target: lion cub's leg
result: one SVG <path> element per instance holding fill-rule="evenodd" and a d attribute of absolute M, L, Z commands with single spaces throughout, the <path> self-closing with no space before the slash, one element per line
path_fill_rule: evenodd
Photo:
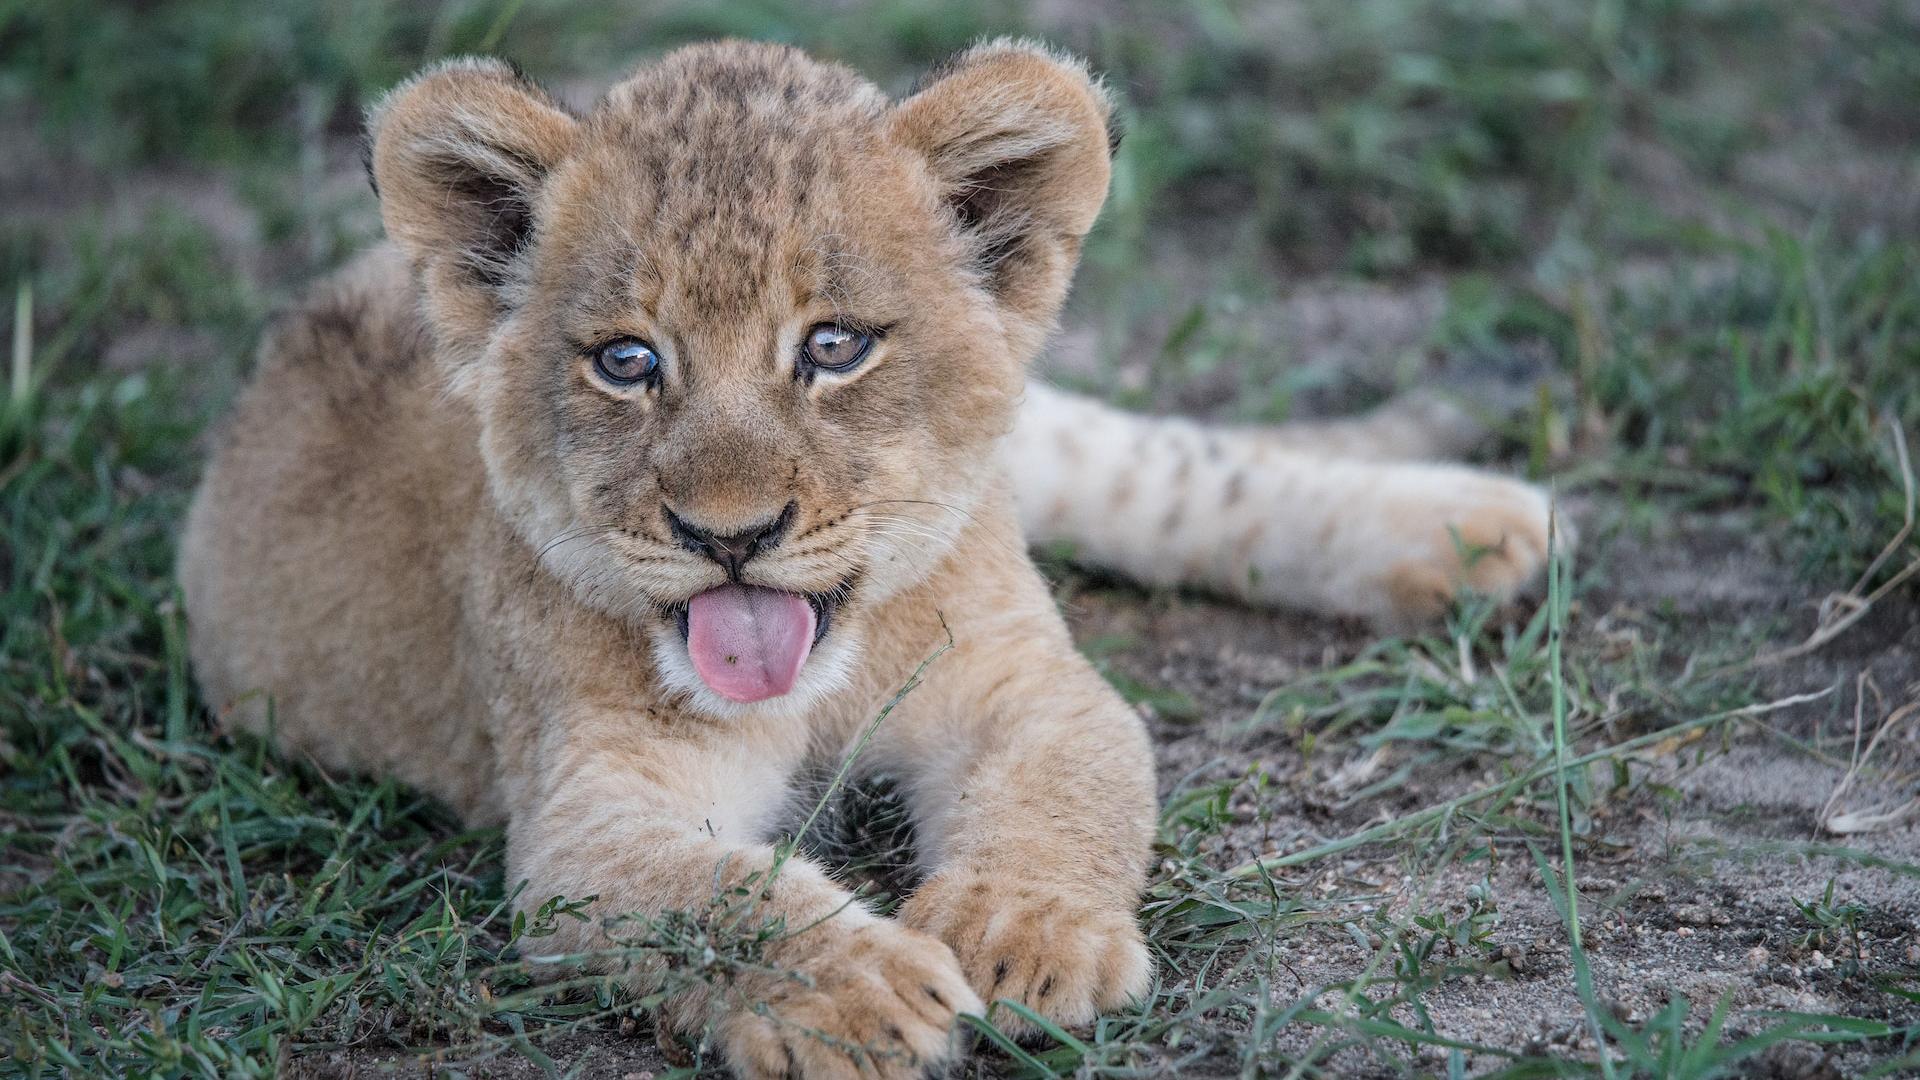
<path fill-rule="evenodd" d="M 662 1021 L 690 1035 L 710 1024 L 732 1069 L 739 1077 L 912 1077 L 952 1056 L 955 1013 L 981 1008 L 947 947 L 932 937 L 871 913 L 815 865 L 797 856 L 777 865 L 776 850 L 753 836 L 776 812 L 784 777 L 718 734 L 710 746 L 681 736 L 638 739 L 631 719 L 604 722 L 572 725 L 565 748 L 544 753 L 540 776 L 509 785 L 534 796 L 511 816 L 508 834 L 509 881 L 526 881 L 515 903 L 528 913 L 558 894 L 574 899 L 597 896 L 585 921 L 563 917 L 551 937 L 527 939 L 526 952 L 557 956 L 594 952 L 637 942 L 646 927 L 622 916 L 692 912 L 727 956 L 731 940 L 747 962 L 730 970 L 719 964 L 692 980 L 643 958 L 632 971 L 638 985 L 672 991 Z M 615 952 L 593 965 L 606 970 L 621 963 Z"/>
<path fill-rule="evenodd" d="M 1143 723 L 1075 650 L 1036 573 L 1026 566 L 1027 585 L 967 598 L 969 611 L 946 609 L 956 647 L 930 667 L 923 699 L 902 710 L 874 748 L 882 769 L 902 779 L 928 877 L 900 909 L 900 921 L 935 935 L 952 947 L 975 991 L 990 1003 L 1009 998 L 1060 1024 L 1079 1025 L 1146 992 L 1152 967 L 1135 917 L 1156 817 L 1153 759 Z M 1002 1030 L 1025 1031 L 1025 1023 L 1003 1008 L 994 1018 Z"/>
<path fill-rule="evenodd" d="M 1549 500 L 1536 486 L 1464 466 L 1361 458 L 1353 443 L 1374 428 L 1401 433 L 1382 450 L 1386 457 L 1449 445 L 1466 434 L 1447 435 L 1444 425 L 1419 438 L 1393 416 L 1327 427 L 1325 441 L 1357 456 L 1333 457 L 1305 447 L 1316 429 L 1212 428 L 1181 419 L 1142 417 L 1032 384 L 1006 451 L 1023 522 L 1032 542 L 1070 544 L 1074 557 L 1121 572 L 1149 585 L 1196 585 L 1252 602 L 1361 616 L 1395 629 L 1433 619 L 1465 588 L 1504 600 L 1537 581 L 1547 555 Z"/>

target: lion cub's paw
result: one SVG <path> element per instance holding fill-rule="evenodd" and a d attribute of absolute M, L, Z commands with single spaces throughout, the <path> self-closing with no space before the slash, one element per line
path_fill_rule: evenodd
<path fill-rule="evenodd" d="M 1473 476 L 1455 485 L 1443 485 L 1395 509 L 1400 534 L 1425 549 L 1418 555 L 1389 564 L 1381 578 L 1387 616 L 1381 621 L 1396 629 L 1428 624 L 1440 618 L 1463 592 L 1470 591 L 1503 603 L 1536 586 L 1542 579 L 1548 557 L 1550 501 L 1543 490 L 1528 484 L 1496 477 Z M 1570 547 L 1575 535 L 1564 515 L 1559 516 L 1557 544 Z"/>
<path fill-rule="evenodd" d="M 887 1080 L 940 1074 L 956 1053 L 955 1019 L 959 1012 L 979 1013 L 982 1008 L 950 950 L 932 937 L 886 919 L 843 930 L 831 921 L 800 932 L 783 944 L 776 962 L 790 972 L 754 980 L 746 997 L 720 1022 L 719 1037 L 732 1071 L 744 1080 L 771 1078 L 881 1078 Z"/>
<path fill-rule="evenodd" d="M 934 934 L 952 947 L 975 991 L 987 1001 L 1012 1000 L 1063 1026 L 1087 1024 L 1100 1012 L 1121 1007 L 1148 991 L 1151 977 L 1151 962 L 1131 909 L 1093 902 L 1064 890 L 1035 885 L 1010 875 L 937 876 L 922 885 L 900 910 L 900 920 Z M 995 1025 L 1013 1035 L 1031 1034 L 1029 1025 L 1004 1009 L 994 1015 Z"/>

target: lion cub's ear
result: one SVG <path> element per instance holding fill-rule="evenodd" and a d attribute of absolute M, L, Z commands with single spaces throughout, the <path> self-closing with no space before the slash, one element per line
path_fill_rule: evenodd
<path fill-rule="evenodd" d="M 508 297 L 515 261 L 534 231 L 537 196 L 547 174 L 572 149 L 578 122 L 508 64 L 490 59 L 463 59 L 433 67 L 391 91 L 369 114 L 369 166 L 388 235 L 402 247 L 423 275 L 438 316 L 471 316 L 490 323 Z"/>
<path fill-rule="evenodd" d="M 1030 44 L 1003 41 L 972 48 L 933 73 L 924 87 L 896 107 L 891 125 L 895 139 L 922 154 L 935 181 L 940 184 L 989 287 L 1007 309 L 1042 331 L 1049 328 L 1066 291 L 1081 244 L 1106 197 L 1110 173 L 1109 98 L 1081 63 Z"/>

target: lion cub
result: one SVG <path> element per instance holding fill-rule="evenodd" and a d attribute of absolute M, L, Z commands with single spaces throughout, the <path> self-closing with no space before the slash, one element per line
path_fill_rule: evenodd
<path fill-rule="evenodd" d="M 275 329 L 189 515 L 180 564 L 196 668 L 210 700 L 328 767 L 389 772 L 448 801 L 470 820 L 503 822 L 518 906 L 595 896 L 589 921 L 564 920 L 542 949 L 565 955 L 609 946 L 616 915 L 696 908 L 737 887 L 771 931 L 767 968 L 674 997 L 665 1020 L 684 1032 L 711 1030 L 740 1076 L 910 1076 L 949 1058 L 955 1014 L 1003 997 L 1072 1026 L 1147 990 L 1151 964 L 1134 916 L 1155 821 L 1154 763 L 1141 721 L 1077 653 L 1027 552 L 1015 492 L 1038 528 L 1144 577 L 1236 587 L 1235 574 L 1271 569 L 1256 597 L 1376 615 L 1417 614 L 1462 583 L 1510 591 L 1536 570 L 1545 509 L 1533 488 L 1437 466 L 1331 466 L 1253 433 L 1231 436 L 1141 420 L 1037 390 L 1017 422 L 1027 365 L 1051 329 L 1109 180 L 1108 99 L 1080 65 L 1026 44 L 995 43 L 966 52 L 897 104 L 850 72 L 781 47 L 728 43 L 682 49 L 617 85 L 589 115 L 575 115 L 496 61 L 444 63 L 398 88 L 372 113 L 370 165 L 391 245 L 366 255 Z M 922 683 L 878 726 L 856 766 L 897 779 L 914 818 L 927 877 L 894 917 L 877 917 L 804 857 L 774 865 L 792 777 L 810 760 L 841 758 L 924 661 Z M 1494 572 L 1462 564 L 1449 534 L 1476 530 L 1498 541 Z M 1126 439 L 1190 450 L 1176 479 Z M 1337 495 L 1308 481 L 1332 467 Z M 1185 532 L 1204 517 L 1225 533 Z"/>

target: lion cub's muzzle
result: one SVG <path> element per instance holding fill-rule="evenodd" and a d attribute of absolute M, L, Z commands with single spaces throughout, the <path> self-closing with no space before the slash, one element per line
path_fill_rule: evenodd
<path fill-rule="evenodd" d="M 673 536 L 685 549 L 710 559 L 725 571 L 728 582 L 696 594 L 674 612 L 695 671 L 707 686 L 727 699 L 746 704 L 786 694 L 795 685 L 812 649 L 826 633 L 846 586 L 822 593 L 801 593 L 746 583 L 742 577 L 749 561 L 775 548 L 788 533 L 797 514 L 797 503 L 789 501 L 779 514 L 747 528 L 723 534 L 700 526 L 662 504 L 663 514 Z"/>

